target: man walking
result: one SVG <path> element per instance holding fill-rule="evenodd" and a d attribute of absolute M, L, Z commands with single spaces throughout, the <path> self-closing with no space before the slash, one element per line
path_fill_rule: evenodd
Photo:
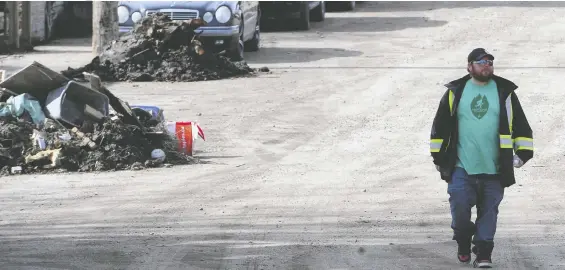
<path fill-rule="evenodd" d="M 494 247 L 494 237 L 496 229 L 499 206 L 503 198 L 505 188 L 515 184 L 514 169 L 520 167 L 533 157 L 533 137 L 531 129 L 515 91 L 518 87 L 513 82 L 495 75 L 493 66 L 494 56 L 481 48 L 476 48 L 468 55 L 467 64 L 468 74 L 447 84 L 447 89 L 442 97 L 434 119 L 431 134 L 430 149 L 433 161 L 443 180 L 448 181 L 448 190 L 452 219 L 453 238 L 458 244 L 458 258 L 460 262 L 471 262 L 471 251 L 477 256 L 472 265 L 481 268 L 492 268 L 491 254 Z M 471 208 L 477 205 L 477 218 L 474 224 L 471 220 Z"/>

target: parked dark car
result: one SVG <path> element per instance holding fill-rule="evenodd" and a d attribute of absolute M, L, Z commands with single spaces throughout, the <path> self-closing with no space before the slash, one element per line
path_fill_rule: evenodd
<path fill-rule="evenodd" d="M 350 11 L 354 10 L 356 5 L 356 1 L 331 1 L 326 3 L 327 5 L 328 10 L 343 11 Z"/>
<path fill-rule="evenodd" d="M 285 19 L 289 22 L 295 23 L 299 30 L 310 30 L 310 20 L 319 22 L 325 20 L 325 15 L 326 9 L 324 1 L 260 1 L 260 6 L 262 13 L 263 23 L 268 23 L 270 19 L 276 19 L 274 20 Z"/>
<path fill-rule="evenodd" d="M 244 57 L 244 51 L 255 51 L 259 50 L 260 42 L 260 18 L 261 14 L 258 1 L 120 1 L 118 9 L 119 25 L 120 32 L 129 32 L 133 27 L 134 23 L 139 21 L 144 17 L 151 14 L 159 12 L 166 14 L 173 20 L 184 20 L 200 18 L 207 22 L 206 26 L 199 27 L 195 32 L 200 33 L 201 39 L 204 44 L 216 51 L 226 50 L 229 56 L 235 60 L 242 60 Z"/>

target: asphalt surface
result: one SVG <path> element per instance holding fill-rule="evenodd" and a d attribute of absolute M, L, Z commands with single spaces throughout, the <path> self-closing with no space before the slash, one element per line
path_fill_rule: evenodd
<path fill-rule="evenodd" d="M 206 164 L 150 170 L 92 174 L 37 175 L 0 178 L 0 269 L 464 269 L 472 266 L 457 264 L 455 242 L 451 240 L 450 218 L 446 184 L 440 179 L 429 157 L 428 142 L 431 123 L 446 82 L 464 75 L 466 56 L 474 47 L 485 47 L 496 56 L 495 73 L 519 84 L 518 94 L 534 131 L 536 151 L 534 159 L 516 173 L 518 183 L 507 189 L 500 210 L 493 257 L 496 269 L 565 269 L 565 263 L 563 165 L 565 104 L 563 82 L 565 3 L 447 3 L 370 2 L 359 4 L 355 12 L 328 13 L 324 23 L 314 23 L 311 32 L 263 32 L 263 49 L 245 56 L 253 67 L 270 66 L 272 73 L 251 78 L 191 83 L 115 83 L 109 87 L 131 104 L 152 104 L 164 107 L 167 119 L 199 121 L 208 139 L 197 144 L 197 154 Z M 15 71 L 35 60 L 57 70 L 89 62 L 88 40 L 75 40 L 70 46 L 68 40 L 37 48 L 39 52 L 18 56 L 0 56 L 0 67 Z"/>

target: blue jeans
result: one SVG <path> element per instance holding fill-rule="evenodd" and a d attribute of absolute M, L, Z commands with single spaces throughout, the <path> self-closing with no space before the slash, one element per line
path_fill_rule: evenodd
<path fill-rule="evenodd" d="M 486 245 L 492 247 L 497 225 L 497 216 L 499 211 L 499 207 L 504 195 L 504 189 L 496 175 L 468 175 L 464 169 L 456 167 L 452 175 L 452 179 L 448 184 L 448 190 L 452 219 L 451 227 L 454 233 L 453 240 L 464 241 L 468 241 L 474 235 L 472 242 L 476 245 Z M 471 209 L 476 205 L 477 207 L 477 217 L 474 224 L 471 220 Z"/>

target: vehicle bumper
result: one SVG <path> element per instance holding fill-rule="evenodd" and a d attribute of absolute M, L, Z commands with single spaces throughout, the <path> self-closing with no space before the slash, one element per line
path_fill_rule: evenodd
<path fill-rule="evenodd" d="M 200 39 L 204 46 L 209 49 L 213 49 L 213 51 L 221 51 L 232 47 L 236 47 L 239 40 L 239 26 L 202 26 L 195 30 L 194 32 L 200 35 Z M 132 30 L 134 28 L 131 26 L 119 26 L 120 35 L 126 33 Z"/>
<path fill-rule="evenodd" d="M 202 26 L 195 30 L 195 33 L 201 33 L 200 36 L 205 37 L 224 37 L 239 36 L 239 26 Z M 131 31 L 133 28 L 133 26 L 119 26 L 119 33 L 125 33 Z"/>
<path fill-rule="evenodd" d="M 131 26 L 119 26 L 119 33 L 126 33 L 131 31 L 132 29 L 133 31 L 133 27 Z"/>
<path fill-rule="evenodd" d="M 195 33 L 201 33 L 200 36 L 203 37 L 228 37 L 239 36 L 239 26 L 202 26 L 195 30 Z"/>

